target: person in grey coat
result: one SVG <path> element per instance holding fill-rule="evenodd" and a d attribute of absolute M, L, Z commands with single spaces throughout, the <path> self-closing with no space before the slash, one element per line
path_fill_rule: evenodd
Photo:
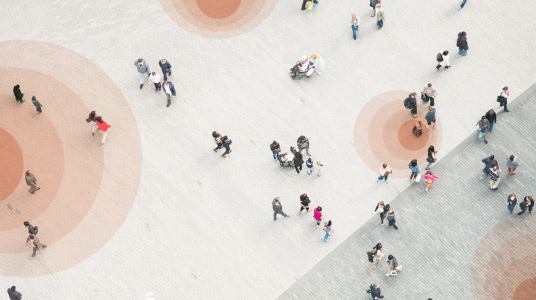
<path fill-rule="evenodd" d="M 486 138 L 486 132 L 489 128 L 489 122 L 486 118 L 485 116 L 482 116 L 480 121 L 477 124 L 479 132 L 479 138 L 481 138 L 483 137 L 485 143 L 487 144 L 488 142 Z"/>
<path fill-rule="evenodd" d="M 279 197 L 276 197 L 272 202 L 274 214 L 273 213 L 274 219 L 275 222 L 278 218 L 278 216 L 276 215 L 280 214 L 284 216 L 285 217 L 290 217 L 290 214 L 285 214 L 282 208 L 281 202 Z"/>
<path fill-rule="evenodd" d="M 509 175 L 516 174 L 516 170 L 518 166 L 519 168 L 519 161 L 518 157 L 514 155 L 509 155 L 511 156 L 507 157 L 507 161 L 508 173 Z"/>
<path fill-rule="evenodd" d="M 150 73 L 150 68 L 149 66 L 144 59 L 140 58 L 133 64 L 137 67 L 137 70 L 139 75 L 140 89 L 142 89 L 144 84 L 145 77 L 149 77 Z"/>
<path fill-rule="evenodd" d="M 483 172 L 489 176 L 489 170 L 493 168 L 494 166 L 498 166 L 498 162 L 497 161 L 494 157 L 494 155 L 490 155 L 492 156 L 486 158 L 481 161 L 484 163 L 485 163 L 485 168 L 484 166 Z"/>
<path fill-rule="evenodd" d="M 21 293 L 17 291 L 16 290 L 16 286 L 13 286 L 7 290 L 7 292 L 9 296 L 10 300 L 21 300 L 22 298 Z"/>

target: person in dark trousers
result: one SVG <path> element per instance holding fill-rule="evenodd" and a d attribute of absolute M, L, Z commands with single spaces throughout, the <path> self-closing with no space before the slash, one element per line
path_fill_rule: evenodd
<path fill-rule="evenodd" d="M 302 169 L 302 167 L 303 163 L 304 163 L 302 154 L 299 152 L 295 150 L 293 150 L 294 158 L 295 159 L 293 159 L 296 172 L 294 173 L 298 175 Z"/>
<path fill-rule="evenodd" d="M 384 10 L 381 6 L 381 4 L 377 4 L 376 6 L 376 10 L 377 24 L 379 31 L 384 25 L 385 18 L 384 15 Z"/>
<path fill-rule="evenodd" d="M 35 257 L 36 253 L 36 251 L 39 251 L 43 246 L 43 248 L 47 247 L 47 245 L 40 242 L 40 241 L 39 237 L 33 235 L 29 235 L 29 236 L 26 242 L 27 244 L 29 240 L 30 241 L 32 246 L 33 246 L 33 253 L 30 259 L 32 259 Z"/>
<path fill-rule="evenodd" d="M 512 214 L 515 207 L 517 203 L 517 199 L 515 193 L 514 195 L 513 193 L 508 196 L 507 200 L 508 206 L 507 204 L 508 209 L 510 212 L 510 214 Z"/>
<path fill-rule="evenodd" d="M 307 9 L 306 4 L 311 0 L 303 0 L 302 6 L 301 10 L 305 10 Z M 317 4 L 319 2 L 316 0 L 312 0 L 313 2 L 313 3 Z"/>
<path fill-rule="evenodd" d="M 373 246 L 372 255 L 372 256 L 374 260 L 373 269 L 376 269 L 379 262 L 379 261 L 383 259 L 385 255 L 381 252 L 382 248 L 382 245 L 383 244 L 379 243 L 374 247 Z"/>
<path fill-rule="evenodd" d="M 41 189 L 38 187 L 36 185 L 36 178 L 29 169 L 26 172 L 25 178 L 27 185 L 31 187 L 28 191 L 32 194 L 36 193 L 34 192 Z"/>
<path fill-rule="evenodd" d="M 491 189 L 493 190 L 497 190 L 500 182 L 500 176 L 502 172 L 498 168 L 498 166 L 493 166 L 493 168 L 489 170 L 490 184 Z"/>
<path fill-rule="evenodd" d="M 223 147 L 227 150 L 223 153 L 222 157 L 225 158 L 227 154 L 229 154 L 233 151 L 229 149 L 232 142 L 233 141 L 229 139 L 228 136 L 224 136 L 222 140 Z"/>
<path fill-rule="evenodd" d="M 36 99 L 36 96 L 32 96 L 32 104 L 34 104 L 34 106 L 35 106 L 38 113 L 42 113 L 42 106 L 40 102 Z"/>
<path fill-rule="evenodd" d="M 214 150 L 214 152 L 217 152 L 217 150 L 221 149 L 223 145 L 222 139 L 222 135 L 216 131 L 215 130 L 212 134 L 213 137 L 217 146 Z"/>
<path fill-rule="evenodd" d="M 16 85 L 15 87 L 14 85 L 13 92 L 17 102 L 23 103 L 24 102 L 23 98 L 24 94 L 22 93 L 20 89 L 20 85 Z"/>
<path fill-rule="evenodd" d="M 424 97 L 423 102 L 427 102 L 430 101 L 430 106 L 435 106 L 435 97 L 436 97 L 440 94 L 433 88 L 431 83 L 430 83 L 423 89 L 422 94 Z"/>
<path fill-rule="evenodd" d="M 527 208 L 530 214 L 534 205 L 534 202 L 532 196 L 526 196 L 522 202 L 521 201 L 520 207 L 522 211 L 517 215 L 521 215 L 526 212 Z"/>
<path fill-rule="evenodd" d="M 493 111 L 495 110 L 491 109 L 485 114 L 485 117 L 488 121 L 490 123 L 489 128 L 489 132 L 491 133 L 493 129 L 495 122 L 496 124 L 497 118 L 497 114 Z"/>
<path fill-rule="evenodd" d="M 466 32 L 463 31 L 458 34 L 457 43 L 458 49 L 459 47 L 459 51 L 458 53 L 463 55 L 463 56 L 467 55 L 468 47 L 468 45 L 466 35 L 467 35 Z"/>
<path fill-rule="evenodd" d="M 398 268 L 398 264 L 397 260 L 393 255 L 389 255 L 388 257 L 388 261 L 389 269 L 387 274 L 386 275 L 386 276 L 390 276 L 392 273 L 392 271 L 394 271 L 396 272 Z"/>
<path fill-rule="evenodd" d="M 390 207 L 390 205 L 389 204 L 385 205 L 383 201 L 380 201 L 377 205 L 373 213 L 373 214 L 377 213 L 380 217 L 381 220 L 381 224 L 384 225 L 384 219 Z"/>
<path fill-rule="evenodd" d="M 462 10 L 464 6 L 465 5 L 467 0 L 463 0 L 459 9 L 457 10 Z"/>
<path fill-rule="evenodd" d="M 436 67 L 437 70 L 439 70 L 443 64 L 447 70 L 450 66 L 450 59 L 449 52 L 450 51 L 446 50 L 442 52 L 439 52 L 436 58 L 438 62 L 438 64 Z"/>
<path fill-rule="evenodd" d="M 88 119 L 86 119 L 87 124 L 88 123 L 93 122 L 93 128 L 92 135 L 95 135 L 95 132 L 98 127 L 98 125 L 96 123 L 96 119 L 98 116 L 95 111 L 91 111 L 89 115 Z"/>
<path fill-rule="evenodd" d="M 276 215 L 280 214 L 284 216 L 285 217 L 290 217 L 290 214 L 287 214 L 283 211 L 281 202 L 279 197 L 275 197 L 272 202 L 274 214 L 273 212 L 274 221 L 278 220 L 278 216 Z"/>
<path fill-rule="evenodd" d="M 509 155 L 511 156 L 507 157 L 507 162 L 508 174 L 511 175 L 516 174 L 516 170 L 518 166 L 519 168 L 519 161 L 518 157 L 514 155 Z"/>
<path fill-rule="evenodd" d="M 389 211 L 387 214 L 387 218 L 386 218 L 389 224 L 387 225 L 392 226 L 397 230 L 398 230 L 398 228 L 395 223 L 396 223 L 394 212 L 395 211 Z"/>
<path fill-rule="evenodd" d="M 9 296 L 10 300 L 22 300 L 22 296 L 21 293 L 16 290 L 16 286 L 13 286 L 7 290 L 7 292 Z"/>
<path fill-rule="evenodd" d="M 421 174 L 420 173 L 419 167 L 416 159 L 413 159 L 408 165 L 408 166 L 412 172 L 410 176 L 409 182 L 411 182 L 413 178 L 417 179 L 417 175 Z"/>
<path fill-rule="evenodd" d="M 436 123 L 436 116 L 435 118 L 436 109 L 432 106 L 430 106 L 428 110 L 428 112 L 425 117 L 425 119 L 427 123 L 427 129 L 430 130 L 435 129 Z"/>
<path fill-rule="evenodd" d="M 176 92 L 174 86 L 171 82 L 165 81 L 164 84 L 164 89 L 167 99 L 167 106 L 168 108 L 171 104 L 171 98 L 175 98 L 176 96 Z"/>
<path fill-rule="evenodd" d="M 500 94 L 498 98 L 499 98 L 500 106 L 503 106 L 504 108 L 504 112 L 509 112 L 509 110 L 507 108 L 507 98 L 509 95 L 509 90 L 507 86 L 504 86 L 502 89 Z"/>
<path fill-rule="evenodd" d="M 159 65 L 161 69 L 164 76 L 164 81 L 167 81 L 167 77 L 168 75 L 171 76 L 171 65 L 164 57 L 159 63 Z"/>
<path fill-rule="evenodd" d="M 305 193 L 300 196 L 300 199 L 301 207 L 299 213 L 300 215 L 305 208 L 306 212 L 310 212 L 309 205 L 311 201 L 310 200 L 306 193 Z"/>
<path fill-rule="evenodd" d="M 279 156 L 280 150 L 281 152 L 280 146 L 278 142 L 274 140 L 272 144 L 270 146 L 271 152 L 272 150 L 274 160 L 277 161 Z"/>
<path fill-rule="evenodd" d="M 483 171 L 488 177 L 489 175 L 489 170 L 494 166 L 498 166 L 498 163 L 493 154 L 491 156 L 486 158 L 481 161 L 486 164 L 484 168 Z"/>
<path fill-rule="evenodd" d="M 36 235 L 38 231 L 37 226 L 35 227 L 31 225 L 27 220 L 26 222 L 25 220 L 24 225 L 27 231 L 30 235 Z"/>
<path fill-rule="evenodd" d="M 436 154 L 437 156 L 437 151 L 435 151 L 435 147 L 433 145 L 430 145 L 429 149 L 428 147 L 428 155 L 427 160 L 428 164 L 425 170 L 430 170 L 432 164 L 436 162 L 437 161 Z"/>
<path fill-rule="evenodd" d="M 479 132 L 479 138 L 483 138 L 483 139 L 486 145 L 488 142 L 486 136 L 486 131 L 488 130 L 489 126 L 489 122 L 486 117 L 487 116 L 482 116 L 481 119 L 477 124 Z"/>
<path fill-rule="evenodd" d="M 417 116 L 417 102 L 416 98 L 417 94 L 418 93 L 414 92 L 408 96 L 409 101 L 411 109 L 411 113 L 412 113 L 414 118 L 418 117 Z"/>
<path fill-rule="evenodd" d="M 314 163 L 312 159 L 313 158 L 308 158 L 308 160 L 304 163 L 306 163 L 307 171 L 308 175 L 311 175 L 314 171 Z"/>
<path fill-rule="evenodd" d="M 372 299 L 383 299 L 384 297 L 385 296 L 381 295 L 380 285 L 377 283 L 373 283 L 375 284 L 371 284 L 370 287 L 371 295 Z"/>
<path fill-rule="evenodd" d="M 144 84 L 145 78 L 150 76 L 150 68 L 146 62 L 143 58 L 139 58 L 134 64 L 137 68 L 138 73 L 139 77 L 140 89 L 142 89 Z"/>

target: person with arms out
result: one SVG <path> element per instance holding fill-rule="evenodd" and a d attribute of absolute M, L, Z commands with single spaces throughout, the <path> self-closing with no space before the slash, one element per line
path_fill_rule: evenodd
<path fill-rule="evenodd" d="M 510 214 L 512 214 L 515 207 L 517 203 L 517 199 L 515 193 L 514 195 L 513 193 L 509 195 L 507 199 L 507 204 L 508 209 L 510 212 Z"/>
<path fill-rule="evenodd" d="M 516 174 L 516 170 L 519 166 L 519 161 L 518 157 L 514 155 L 509 155 L 511 156 L 507 157 L 507 161 L 508 173 L 509 175 Z"/>
<path fill-rule="evenodd" d="M 489 122 L 486 118 L 485 116 L 482 116 L 480 121 L 477 124 L 479 132 L 479 138 L 483 138 L 484 142 L 487 144 L 488 142 L 486 136 L 486 131 L 488 130 L 489 126 Z"/>
<path fill-rule="evenodd" d="M 322 74 L 325 63 L 324 59 L 319 55 L 315 53 L 310 56 L 309 60 L 310 66 L 312 63 L 312 67 L 319 75 Z M 307 153 L 308 155 L 310 154 L 308 153 Z"/>
<path fill-rule="evenodd" d="M 492 190 L 497 190 L 500 182 L 500 176 L 501 172 L 498 168 L 498 166 L 492 166 L 494 167 L 489 170 L 490 182 L 490 186 Z"/>
<path fill-rule="evenodd" d="M 283 210 L 281 202 L 279 197 L 275 197 L 272 202 L 274 214 L 273 212 L 274 221 L 276 221 L 278 218 L 278 214 L 282 215 L 285 217 L 290 217 L 290 214 L 286 214 Z"/>
<path fill-rule="evenodd" d="M 439 178 L 430 171 L 427 171 L 424 177 L 425 180 L 427 184 L 426 190 L 425 191 L 427 192 L 429 188 L 433 185 L 435 179 Z"/>

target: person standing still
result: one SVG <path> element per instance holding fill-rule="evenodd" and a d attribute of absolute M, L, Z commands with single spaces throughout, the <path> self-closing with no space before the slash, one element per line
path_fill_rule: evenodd
<path fill-rule="evenodd" d="M 388 225 L 394 227 L 397 231 L 398 229 L 398 227 L 396 225 L 396 221 L 394 213 L 394 211 L 389 211 L 387 214 L 386 220 L 388 221 Z"/>
<path fill-rule="evenodd" d="M 430 106 L 428 110 L 428 112 L 425 117 L 425 119 L 427 123 L 427 129 L 430 130 L 434 129 L 436 125 L 436 116 L 435 118 L 436 109 L 432 106 Z M 433 103 L 433 100 L 432 101 Z"/>
<path fill-rule="evenodd" d="M 507 108 L 507 98 L 509 95 L 509 90 L 507 86 L 504 86 L 499 96 L 498 97 L 498 102 L 500 102 L 500 106 L 503 106 L 504 108 L 504 112 L 509 112 L 509 110 Z"/>
<path fill-rule="evenodd" d="M 439 93 L 433 88 L 431 83 L 429 83 L 423 90 L 422 92 L 425 98 L 422 102 L 426 102 L 430 101 L 430 106 L 435 106 L 435 97 L 437 97 Z"/>
<path fill-rule="evenodd" d="M 298 175 L 302 169 L 303 162 L 303 157 L 301 153 L 293 149 L 294 158 L 293 160 L 295 168 L 295 174 Z"/>
<path fill-rule="evenodd" d="M 306 193 L 304 193 L 304 194 L 300 196 L 300 200 L 301 206 L 299 213 L 300 215 L 305 208 L 306 212 L 310 212 L 309 206 L 310 200 Z"/>
<path fill-rule="evenodd" d="M 31 259 L 33 259 L 35 257 L 36 253 L 36 251 L 39 251 L 43 246 L 43 248 L 47 247 L 47 245 L 40 242 L 40 241 L 39 237 L 33 235 L 29 235 L 28 240 L 27 238 L 26 245 L 30 240 L 32 247 L 33 245 L 33 253 L 30 258 Z"/>
<path fill-rule="evenodd" d="M 458 53 L 463 55 L 463 56 L 467 55 L 468 47 L 468 45 L 466 35 L 467 35 L 466 32 L 463 31 L 458 34 L 457 43 L 458 49 L 459 47 L 459 51 Z"/>
<path fill-rule="evenodd" d="M 17 102 L 23 103 L 24 102 L 23 98 L 24 94 L 22 93 L 20 89 L 20 85 L 15 85 L 13 89 L 13 92 Z"/>
<path fill-rule="evenodd" d="M 137 68 L 138 73 L 139 77 L 140 89 L 142 89 L 144 84 L 145 78 L 145 77 L 149 77 L 150 73 L 150 68 L 149 66 L 143 58 L 139 58 L 134 64 Z"/>
<path fill-rule="evenodd" d="M 275 197 L 272 202 L 274 214 L 273 212 L 274 221 L 276 221 L 278 218 L 278 214 L 282 215 L 285 217 L 290 217 L 290 214 L 288 214 L 284 213 L 281 202 L 279 197 Z"/>
<path fill-rule="evenodd" d="M 419 167 L 416 159 L 413 159 L 408 165 L 408 166 L 412 172 L 410 176 L 409 182 L 413 182 L 412 181 L 413 178 L 417 179 L 417 175 L 421 174 L 420 173 Z"/>
<path fill-rule="evenodd" d="M 507 204 L 508 209 L 510 212 L 510 214 L 512 214 L 515 207 L 517 203 L 517 199 L 515 193 L 514 195 L 513 193 L 509 195 L 507 199 Z"/>
<path fill-rule="evenodd" d="M 490 124 L 489 127 L 489 132 L 491 133 L 493 129 L 495 122 L 496 124 L 497 119 L 497 115 L 494 111 L 493 109 L 490 109 L 485 115 L 486 118 Z"/>
<path fill-rule="evenodd" d="M 231 153 L 233 151 L 231 150 L 230 149 L 230 145 L 232 144 L 232 140 L 229 139 L 228 136 L 224 136 L 222 140 L 223 147 L 227 150 L 223 153 L 222 157 L 225 158 L 226 158 L 226 155 Z"/>
<path fill-rule="evenodd" d="M 370 5 L 372 7 L 373 11 L 371 15 L 371 17 L 377 16 L 376 15 L 376 6 L 381 3 L 381 0 L 371 0 Z"/>
<path fill-rule="evenodd" d="M 388 165 L 384 163 L 380 169 L 380 175 L 377 180 L 377 183 L 382 180 L 386 180 L 385 181 L 387 185 L 389 183 L 388 178 L 389 174 L 392 174 L 392 170 Z"/>
<path fill-rule="evenodd" d="M 411 112 L 414 118 L 418 117 L 417 116 L 417 102 L 416 98 L 417 94 L 416 92 L 411 93 L 413 94 L 409 94 L 408 98 L 409 106 L 411 110 Z"/>
<path fill-rule="evenodd" d="M 501 172 L 499 168 L 498 170 L 498 166 L 492 166 L 494 167 L 489 170 L 490 182 L 490 186 L 492 190 L 497 190 L 500 182 L 500 176 Z"/>
<path fill-rule="evenodd" d="M 176 96 L 176 91 L 173 84 L 171 82 L 167 81 L 165 81 L 164 84 L 164 90 L 166 95 L 167 101 L 167 106 L 168 108 L 171 104 L 171 98 L 173 98 L 173 100 Z"/>
<path fill-rule="evenodd" d="M 31 187 L 28 191 L 32 194 L 34 194 L 35 191 L 40 190 L 40 187 L 37 187 L 36 184 L 36 178 L 30 170 L 27 170 L 26 173 L 25 178 L 27 185 Z"/>
<path fill-rule="evenodd" d="M 324 229 L 325 233 L 326 232 L 324 236 L 324 242 L 326 242 L 331 238 L 333 231 L 332 225 L 332 221 L 330 220 L 327 222 L 325 222 Z"/>
<path fill-rule="evenodd" d="M 527 208 L 530 214 L 531 214 L 534 203 L 532 196 L 526 196 L 522 202 L 521 201 L 520 207 L 522 211 L 517 215 L 521 215 L 526 212 Z"/>
<path fill-rule="evenodd" d="M 356 36 L 358 29 L 358 28 L 360 24 L 360 20 L 358 16 L 354 13 L 349 20 L 349 25 L 351 26 L 353 33 L 353 38 L 355 41 L 357 36 Z"/>
<path fill-rule="evenodd" d="M 10 300 L 22 300 L 22 296 L 21 293 L 16 290 L 16 286 L 13 286 L 7 290 L 7 292 L 9 296 Z"/>
<path fill-rule="evenodd" d="M 385 18 L 383 9 L 381 9 L 381 4 L 377 4 L 376 6 L 377 24 L 379 30 L 383 28 Z"/>
<path fill-rule="evenodd" d="M 518 166 L 519 168 L 519 162 L 518 157 L 514 155 L 509 155 L 511 156 L 507 157 L 507 161 L 508 173 L 509 175 L 516 174 L 516 170 Z"/>
<path fill-rule="evenodd" d="M 36 99 L 36 96 L 32 96 L 32 103 L 36 108 L 38 114 L 41 113 L 42 113 L 42 107 L 43 107 L 40 102 Z"/>
<path fill-rule="evenodd" d="M 271 152 L 272 150 L 274 160 L 277 161 L 279 156 L 280 150 L 281 152 L 280 146 L 278 142 L 274 140 L 272 144 L 270 146 Z"/>
<path fill-rule="evenodd" d="M 111 126 L 107 124 L 103 119 L 102 121 L 102 116 L 101 118 L 100 116 L 96 118 L 96 123 L 100 131 L 102 131 L 102 145 L 104 145 L 106 141 L 108 131 Z"/>
<path fill-rule="evenodd" d="M 96 123 L 96 118 L 99 116 L 97 116 L 95 111 L 92 111 L 89 115 L 88 119 L 86 119 L 87 124 L 88 123 L 93 122 L 93 128 L 92 135 L 94 135 L 96 130 L 98 127 Z"/>
<path fill-rule="evenodd" d="M 313 210 L 313 217 L 316 221 L 317 229 L 320 225 L 321 220 L 322 222 L 322 208 L 323 207 L 319 206 Z"/>
<path fill-rule="evenodd" d="M 482 116 L 480 121 L 477 124 L 479 131 L 479 138 L 483 138 L 483 139 L 486 145 L 488 142 L 486 136 L 486 131 L 488 130 L 489 126 L 489 122 L 486 118 L 485 116 Z"/>
<path fill-rule="evenodd" d="M 164 76 L 164 81 L 167 81 L 167 77 L 168 75 L 171 76 L 171 65 L 164 57 L 159 63 L 159 65 L 162 71 L 162 73 Z"/>
<path fill-rule="evenodd" d="M 377 205 L 373 213 L 373 214 L 377 213 L 380 217 L 381 221 L 381 225 L 384 225 L 384 219 L 388 212 L 390 208 L 390 206 L 389 204 L 385 205 L 386 204 L 382 201 L 380 201 Z"/>
<path fill-rule="evenodd" d="M 393 255 L 389 255 L 388 258 L 389 272 L 385 276 L 396 275 L 396 271 L 400 270 L 401 267 L 398 266 L 398 264 L 397 260 Z M 395 273 L 394 274 L 391 272 L 395 271 Z"/>

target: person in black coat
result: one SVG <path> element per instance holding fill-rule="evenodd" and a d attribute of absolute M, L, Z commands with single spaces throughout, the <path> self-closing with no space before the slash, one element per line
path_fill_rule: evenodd
<path fill-rule="evenodd" d="M 507 198 L 508 208 L 510 212 L 510 214 L 512 214 L 515 207 L 517 203 L 517 199 L 515 194 L 511 193 Z"/>
<path fill-rule="evenodd" d="M 293 148 L 294 160 L 293 158 L 295 169 L 296 169 L 296 173 L 294 174 L 299 174 L 299 171 L 303 169 L 302 168 L 303 163 L 304 163 L 302 154 L 294 149 Z"/>
<path fill-rule="evenodd" d="M 24 94 L 22 93 L 20 89 L 20 85 L 16 85 L 15 87 L 14 85 L 13 92 L 16 99 L 16 101 L 21 103 L 24 102 L 23 97 Z"/>
<path fill-rule="evenodd" d="M 380 285 L 377 283 L 373 283 L 375 284 L 371 284 L 370 288 L 371 294 L 372 299 L 383 299 L 384 297 L 385 296 L 381 295 Z"/>
<path fill-rule="evenodd" d="M 159 63 L 159 65 L 161 69 L 164 76 L 164 81 L 167 81 L 167 77 L 168 75 L 171 76 L 171 65 L 167 60 L 163 58 Z"/>
<path fill-rule="evenodd" d="M 498 162 L 497 161 L 494 157 L 494 155 L 491 155 L 491 156 L 482 160 L 483 163 L 485 163 L 485 167 L 483 170 L 483 172 L 489 176 L 489 172 L 490 168 L 493 168 L 493 166 L 498 166 Z"/>
<path fill-rule="evenodd" d="M 526 196 L 522 202 L 521 201 L 520 208 L 523 210 L 517 215 L 520 215 L 526 212 L 527 208 L 529 211 L 530 214 L 534 205 L 534 200 L 533 202 L 532 196 Z"/>
<path fill-rule="evenodd" d="M 488 120 L 490 124 L 489 128 L 489 132 L 491 133 L 494 125 L 495 122 L 496 124 L 497 118 L 497 114 L 493 111 L 495 110 L 491 109 L 485 114 L 486 119 Z"/>
<path fill-rule="evenodd" d="M 305 208 L 306 212 L 310 212 L 311 210 L 309 208 L 309 203 L 311 202 L 309 198 L 306 193 L 305 193 L 300 196 L 300 198 L 301 208 L 299 213 L 300 215 Z"/>
<path fill-rule="evenodd" d="M 466 36 L 466 32 L 463 31 L 458 34 L 457 45 L 459 49 L 459 54 L 466 55 L 467 55 L 468 47 L 467 39 Z"/>

